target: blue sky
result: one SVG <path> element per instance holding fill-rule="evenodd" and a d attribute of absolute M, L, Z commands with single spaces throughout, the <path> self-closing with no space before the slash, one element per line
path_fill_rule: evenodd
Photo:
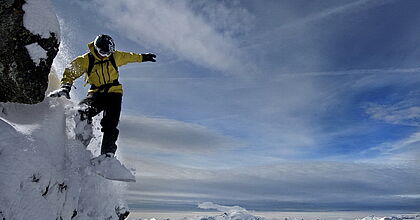
<path fill-rule="evenodd" d="M 130 64 L 120 69 L 120 80 L 124 86 L 123 114 L 120 124 L 119 154 L 128 165 L 137 169 L 137 183 L 128 185 L 127 198 L 131 206 L 141 210 L 191 210 L 200 202 L 209 201 L 225 205 L 240 205 L 251 210 L 418 210 L 420 202 L 420 133 L 419 129 L 420 41 L 420 2 L 413 0 L 306 1 L 296 0 L 268 1 L 186 1 L 88 0 L 69 1 L 59 0 L 54 2 L 61 25 L 62 44 L 56 66 L 59 73 L 72 58 L 87 51 L 86 44 L 100 33 L 110 34 L 116 42 L 116 49 L 141 53 L 152 52 L 157 54 L 157 63 Z M 80 79 L 75 92 L 80 100 L 87 92 Z"/>

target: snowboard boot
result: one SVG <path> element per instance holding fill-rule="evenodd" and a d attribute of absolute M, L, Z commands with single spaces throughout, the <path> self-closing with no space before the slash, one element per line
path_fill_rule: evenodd
<path fill-rule="evenodd" d="M 99 165 L 105 161 L 105 160 L 114 159 L 115 159 L 115 155 L 112 153 L 105 153 L 107 154 L 102 154 L 97 157 L 94 158 L 90 160 L 91 164 L 92 165 L 94 166 Z"/>

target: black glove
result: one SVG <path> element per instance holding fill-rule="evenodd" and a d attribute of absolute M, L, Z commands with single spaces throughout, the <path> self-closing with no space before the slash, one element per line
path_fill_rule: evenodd
<path fill-rule="evenodd" d="M 59 97 L 64 96 L 68 99 L 70 99 L 70 94 L 69 94 L 71 89 L 71 85 L 67 84 L 65 84 L 61 86 L 61 88 L 52 92 L 47 96 L 52 97 Z"/>
<path fill-rule="evenodd" d="M 141 54 L 142 56 L 142 61 L 145 62 L 149 61 L 152 62 L 156 62 L 155 57 L 156 59 L 156 55 L 151 53 L 147 53 L 145 54 Z"/>

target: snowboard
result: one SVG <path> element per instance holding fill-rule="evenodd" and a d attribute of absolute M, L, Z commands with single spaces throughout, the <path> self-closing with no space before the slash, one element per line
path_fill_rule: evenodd
<path fill-rule="evenodd" d="M 91 159 L 89 168 L 91 172 L 95 173 L 100 176 L 106 179 L 117 181 L 128 182 L 136 182 L 135 177 L 131 172 L 131 171 L 124 166 L 116 157 L 112 156 L 108 156 L 104 154 L 103 154 Z"/>

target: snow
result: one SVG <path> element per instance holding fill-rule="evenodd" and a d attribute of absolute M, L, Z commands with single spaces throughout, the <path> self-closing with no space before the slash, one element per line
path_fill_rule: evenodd
<path fill-rule="evenodd" d="M 100 155 L 100 156 L 93 159 L 91 161 L 92 166 L 90 166 L 92 172 L 96 173 L 101 176 L 107 179 L 113 180 L 117 180 L 127 182 L 135 182 L 135 176 L 117 159 L 114 156 L 110 157 L 105 157 L 105 155 Z"/>
<path fill-rule="evenodd" d="M 34 63 L 38 66 L 42 60 L 46 60 L 47 58 L 47 51 L 46 51 L 37 43 L 33 43 L 25 46 Z"/>
<path fill-rule="evenodd" d="M 48 97 L 44 102 L 34 105 L 30 105 L 11 103 L 0 103 L 0 219 L 31 220 L 66 219 L 82 220 L 93 219 L 118 219 L 119 212 L 127 210 L 126 205 L 121 196 L 124 190 L 125 183 L 109 181 L 89 171 L 90 159 L 95 155 L 73 138 L 74 126 L 73 120 L 75 104 L 62 98 L 53 99 Z M 95 119 L 94 126 L 99 126 L 99 121 Z"/>
<path fill-rule="evenodd" d="M 54 7 L 49 0 L 26 0 L 26 2 L 23 6 L 23 9 L 25 12 L 23 20 L 24 27 L 34 34 L 39 34 L 43 38 L 49 38 L 51 35 L 51 33 L 55 33 L 57 39 L 60 39 L 60 28 L 58 20 L 56 15 L 54 11 Z"/>

